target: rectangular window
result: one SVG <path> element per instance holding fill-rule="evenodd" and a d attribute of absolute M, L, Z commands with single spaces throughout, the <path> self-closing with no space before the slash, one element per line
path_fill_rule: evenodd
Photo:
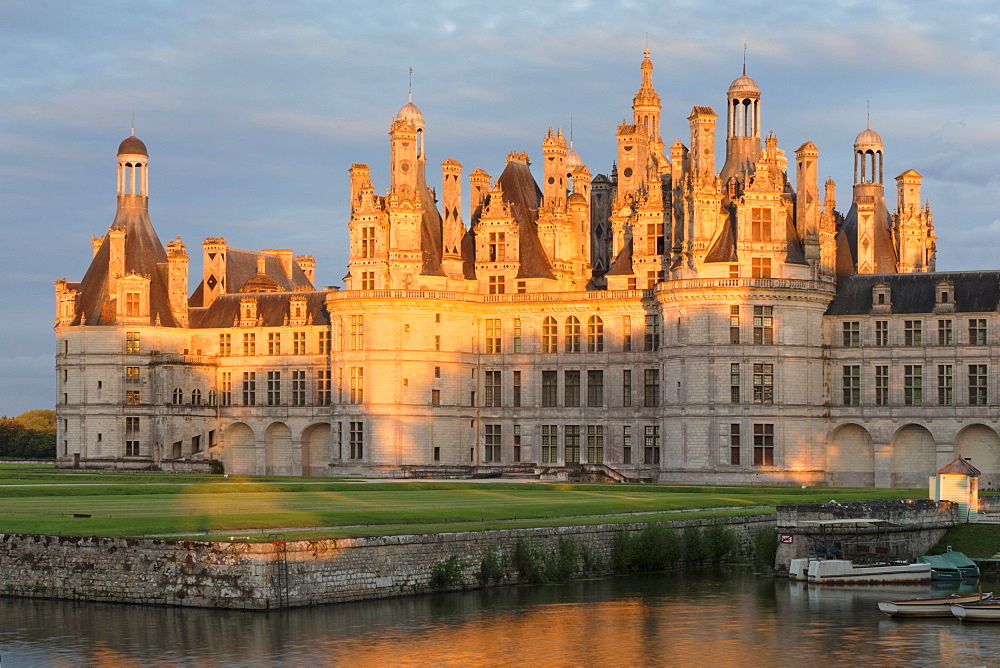
<path fill-rule="evenodd" d="M 281 336 L 279 332 L 268 333 L 268 355 L 281 355 Z"/>
<path fill-rule="evenodd" d="M 350 384 L 349 403 L 354 404 L 360 404 L 364 402 L 364 367 L 350 367 Z"/>
<path fill-rule="evenodd" d="M 623 438 L 622 445 L 623 443 L 622 460 L 623 464 L 632 464 L 632 429 L 631 425 L 623 425 Z"/>
<path fill-rule="evenodd" d="M 953 321 L 950 319 L 942 319 L 938 321 L 938 345 L 953 345 Z"/>
<path fill-rule="evenodd" d="M 126 332 L 126 343 L 125 350 L 126 354 L 139 354 L 141 349 L 140 342 L 140 332 Z"/>
<path fill-rule="evenodd" d="M 557 425 L 542 425 L 541 446 L 541 459 L 543 464 L 554 464 L 558 462 L 558 430 Z"/>
<path fill-rule="evenodd" d="M 306 342 L 306 332 L 293 332 L 293 355 L 307 355 Z"/>
<path fill-rule="evenodd" d="M 501 445 L 502 441 L 501 434 L 501 425 L 495 424 L 487 424 L 485 427 L 485 462 L 501 462 Z"/>
<path fill-rule="evenodd" d="M 126 304 L 125 315 L 128 317 L 137 317 L 141 315 L 140 310 L 140 293 L 136 292 L 126 292 Z"/>
<path fill-rule="evenodd" d="M 580 371 L 576 370 L 566 370 L 564 373 L 564 407 L 580 407 L 581 376 Z"/>
<path fill-rule="evenodd" d="M 522 333 L 521 320 L 517 318 L 513 320 L 513 353 L 522 353 Z"/>
<path fill-rule="evenodd" d="M 632 407 L 632 371 L 626 368 L 623 372 L 622 401 L 622 407 Z"/>
<path fill-rule="evenodd" d="M 255 333 L 243 333 L 243 356 L 252 356 L 256 354 L 256 350 Z"/>
<path fill-rule="evenodd" d="M 557 371 L 553 370 L 544 370 L 542 373 L 542 407 L 556 407 L 558 402 L 557 398 L 558 386 L 558 380 Z"/>
<path fill-rule="evenodd" d="M 741 465 L 741 428 L 739 423 L 731 423 L 729 433 L 729 461 L 730 465 L 737 466 Z"/>
<path fill-rule="evenodd" d="M 653 351 L 659 349 L 660 345 L 660 329 L 659 320 L 656 315 L 647 315 L 645 319 L 645 351 Z"/>
<path fill-rule="evenodd" d="M 630 316 L 623 316 L 623 329 L 622 350 L 625 352 L 631 352 L 633 348 L 632 343 L 632 335 L 631 320 Z"/>
<path fill-rule="evenodd" d="M 889 406 L 889 369 L 888 365 L 875 365 L 875 403 L 879 406 Z"/>
<path fill-rule="evenodd" d="M 588 407 L 602 407 L 604 402 L 604 395 L 603 370 L 588 370 L 587 375 L 588 384 L 587 391 L 587 403 Z"/>
<path fill-rule="evenodd" d="M 488 238 L 488 261 L 493 262 L 505 262 L 506 257 L 505 232 L 490 232 Z"/>
<path fill-rule="evenodd" d="M 922 321 L 918 320 L 904 320 L 904 345 L 909 346 L 918 346 L 922 345 Z"/>
<path fill-rule="evenodd" d="M 737 304 L 736 306 L 730 306 L 729 325 L 729 340 L 730 344 L 740 344 L 740 308 Z"/>
<path fill-rule="evenodd" d="M 375 290 L 375 271 L 361 271 L 361 290 Z"/>
<path fill-rule="evenodd" d="M 730 363 L 730 403 L 741 403 L 741 392 L 740 363 Z"/>
<path fill-rule="evenodd" d="M 860 347 L 860 321 L 846 321 L 842 323 L 842 339 L 844 347 Z"/>
<path fill-rule="evenodd" d="M 125 401 L 126 405 L 136 405 L 140 404 L 140 392 L 137 390 L 127 390 L 125 394 Z"/>
<path fill-rule="evenodd" d="M 431 406 L 440 406 L 440 390 L 436 389 L 431 390 Z"/>
<path fill-rule="evenodd" d="M 327 369 L 317 371 L 316 389 L 317 393 L 316 401 L 320 405 L 330 405 L 332 400 L 331 383 L 331 371 Z"/>
<path fill-rule="evenodd" d="M 754 447 L 754 466 L 774 466 L 774 425 L 769 423 L 755 423 L 753 427 L 754 433 L 753 437 Z"/>
<path fill-rule="evenodd" d="M 125 417 L 125 430 L 127 435 L 131 435 L 138 434 L 140 427 L 140 418 L 136 417 Z"/>
<path fill-rule="evenodd" d="M 140 456 L 140 442 L 137 440 L 125 440 L 125 456 L 127 457 Z"/>
<path fill-rule="evenodd" d="M 914 406 L 922 405 L 922 365 L 904 365 L 904 404 Z"/>
<path fill-rule="evenodd" d="M 971 318 L 968 323 L 969 341 L 969 345 L 986 345 L 987 339 L 987 320 L 983 318 Z"/>
<path fill-rule="evenodd" d="M 251 406 L 256 405 L 256 372 L 243 372 L 242 391 L 242 404 L 246 406 Z"/>
<path fill-rule="evenodd" d="M 349 344 L 350 350 L 364 350 L 364 321 L 362 315 L 350 315 Z"/>
<path fill-rule="evenodd" d="M 230 333 L 219 334 L 219 356 L 231 356 L 232 352 L 232 338 Z"/>
<path fill-rule="evenodd" d="M 292 370 L 292 406 L 302 406 L 306 405 L 306 370 Z"/>
<path fill-rule="evenodd" d="M 489 294 L 505 294 L 505 277 L 502 275 L 490 275 L 488 289 Z"/>
<path fill-rule="evenodd" d="M 660 465 L 660 429 L 659 425 L 646 425 L 644 435 L 644 464 L 649 465 Z"/>
<path fill-rule="evenodd" d="M 969 405 L 980 406 L 984 406 L 988 405 L 987 379 L 987 365 L 983 364 L 973 364 L 968 366 L 968 385 Z"/>
<path fill-rule="evenodd" d="M 492 371 L 487 370 L 484 376 L 485 380 L 484 393 L 484 407 L 501 407 L 502 388 L 501 383 L 501 371 L 497 370 Z"/>
<path fill-rule="evenodd" d="M 753 329 L 754 344 L 763 345 L 768 345 L 773 344 L 773 306 L 754 306 Z"/>
<path fill-rule="evenodd" d="M 361 259 L 373 258 L 375 254 L 375 226 L 363 226 L 361 229 Z"/>
<path fill-rule="evenodd" d="M 647 255 L 662 255 L 664 251 L 664 221 L 662 219 L 652 221 L 647 223 L 646 227 Z"/>
<path fill-rule="evenodd" d="M 514 407 L 521 407 L 522 403 L 522 373 L 519 369 L 512 372 L 513 377 L 512 396 L 512 403 Z"/>
<path fill-rule="evenodd" d="M 842 390 L 843 394 L 843 404 L 849 406 L 856 406 L 860 405 L 861 390 L 860 383 L 860 365 L 843 365 L 843 372 Z"/>
<path fill-rule="evenodd" d="M 954 401 L 953 392 L 953 365 L 949 364 L 937 365 L 938 395 L 938 404 L 945 406 L 953 405 Z"/>
<path fill-rule="evenodd" d="M 232 372 L 221 372 L 220 404 L 223 406 L 230 406 L 232 403 Z"/>
<path fill-rule="evenodd" d="M 440 351 L 441 349 L 441 336 L 439 335 L 435 335 L 434 338 L 434 350 L 436 351 Z"/>
<path fill-rule="evenodd" d="M 581 433 L 581 429 L 580 425 L 564 425 L 564 463 L 580 463 Z"/>
<path fill-rule="evenodd" d="M 593 464 L 602 464 L 604 460 L 604 429 L 603 425 L 588 425 L 587 430 L 587 462 Z"/>
<path fill-rule="evenodd" d="M 772 218 L 772 210 L 768 208 L 759 208 L 755 207 L 751 209 L 751 241 L 756 242 L 772 242 L 771 228 Z"/>
<path fill-rule="evenodd" d="M 754 278 L 771 278 L 771 258 L 767 257 L 751 257 L 751 276 Z"/>
<path fill-rule="evenodd" d="M 357 421 L 353 421 L 349 423 L 349 433 L 350 459 L 364 459 L 364 426 L 363 422 Z"/>
<path fill-rule="evenodd" d="M 331 351 L 331 333 L 327 329 L 322 331 L 318 332 L 318 354 L 329 354 Z"/>
<path fill-rule="evenodd" d="M 140 367 L 125 367 L 125 379 L 126 383 L 135 383 L 140 382 Z"/>
<path fill-rule="evenodd" d="M 759 404 L 769 404 L 773 403 L 773 365 L 769 363 L 753 363 L 753 381 L 754 403 Z"/>
<path fill-rule="evenodd" d="M 501 323 L 501 319 L 486 319 L 486 353 L 497 354 L 502 353 Z"/>
<path fill-rule="evenodd" d="M 875 345 L 882 347 L 889 345 L 888 326 L 888 320 L 875 320 Z"/>
<path fill-rule="evenodd" d="M 521 438 L 521 425 L 515 424 L 513 427 L 513 462 L 520 462 L 522 457 L 521 452 L 522 443 Z"/>
<path fill-rule="evenodd" d="M 644 369 L 644 406 L 648 408 L 659 406 L 659 369 Z"/>
<path fill-rule="evenodd" d="M 281 404 L 281 371 L 268 371 L 266 380 L 267 384 L 267 405 L 272 406 L 276 406 Z"/>

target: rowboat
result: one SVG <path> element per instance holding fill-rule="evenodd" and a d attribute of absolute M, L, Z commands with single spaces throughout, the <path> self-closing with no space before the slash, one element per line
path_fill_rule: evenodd
<path fill-rule="evenodd" d="M 924 563 L 907 563 L 901 562 L 877 564 L 865 564 L 855 565 L 849 560 L 829 559 L 821 561 L 814 561 L 809 564 L 808 579 L 809 584 L 877 584 L 911 582 L 928 582 L 931 577 L 931 565 Z"/>
<path fill-rule="evenodd" d="M 950 613 L 961 621 L 996 622 L 1000 622 L 1000 601 L 994 601 L 969 604 L 955 604 L 950 606 Z"/>
<path fill-rule="evenodd" d="M 992 597 L 992 593 L 964 595 L 954 594 L 947 597 L 890 601 L 879 601 L 878 606 L 880 611 L 892 617 L 952 617 L 952 606 L 971 604 L 977 604 Z"/>

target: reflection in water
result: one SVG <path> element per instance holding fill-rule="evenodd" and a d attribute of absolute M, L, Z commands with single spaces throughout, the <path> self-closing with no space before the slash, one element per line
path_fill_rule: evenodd
<path fill-rule="evenodd" d="M 927 596 L 928 586 L 852 588 L 816 587 L 765 578 L 737 570 L 693 574 L 673 573 L 579 582 L 563 586 L 521 587 L 270 612 L 244 612 L 8 599 L 0 599 L 0 661 L 9 666 L 35 665 L 58 666 L 143 664 L 158 665 L 496 665 L 500 664 L 589 665 L 681 664 L 758 665 L 762 663 L 851 664 L 992 664 L 1000 641 L 1000 625 L 962 625 L 951 619 L 891 620 L 877 612 L 878 599 Z"/>

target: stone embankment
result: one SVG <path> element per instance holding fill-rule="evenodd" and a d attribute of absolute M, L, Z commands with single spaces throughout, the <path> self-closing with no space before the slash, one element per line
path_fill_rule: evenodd
<path fill-rule="evenodd" d="M 198 607 L 259 610 L 408 595 L 436 591 L 430 581 L 434 567 L 450 559 L 461 570 L 449 587 L 480 587 L 475 575 L 488 554 L 509 554 L 519 539 L 537 549 L 556 549 L 560 540 L 572 539 L 609 573 L 615 536 L 621 531 L 639 532 L 647 525 L 638 523 L 528 529 L 521 529 L 289 542 L 209 542 L 157 539 L 76 537 L 0 534 L 0 595 L 26 597 Z M 750 552 L 758 530 L 775 528 L 774 515 L 723 519 Z M 678 528 L 706 526 L 721 520 L 692 520 L 663 523 Z"/>

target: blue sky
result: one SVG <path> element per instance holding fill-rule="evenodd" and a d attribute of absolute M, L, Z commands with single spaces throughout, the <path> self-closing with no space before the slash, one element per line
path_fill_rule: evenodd
<path fill-rule="evenodd" d="M 655 66 L 654 81 L 664 105 L 662 133 L 668 146 L 678 139 L 688 143 L 687 115 L 694 104 L 724 109 L 726 87 L 739 74 L 746 42 L 747 70 L 762 88 L 762 127 L 774 131 L 788 156 L 807 139 L 820 147 L 820 175 L 834 177 L 842 210 L 850 204 L 853 138 L 865 127 L 868 100 L 872 126 L 885 140 L 886 182 L 894 202 L 894 176 L 912 167 L 924 175 L 923 197 L 931 202 L 938 234 L 938 270 L 997 269 L 1000 240 L 1000 10 L 988 1 L 779 3 L 751 0 L 716 3 L 696 0 L 527 2 L 389 1 L 91 1 L 0 0 L 0 212 L 4 241 L 0 249 L 0 308 L 7 317 L 0 338 L 0 415 L 53 405 L 53 281 L 81 279 L 90 261 L 90 236 L 103 234 L 114 217 L 116 145 L 129 133 L 131 115 L 150 152 L 150 214 L 162 241 L 181 235 L 192 256 L 192 290 L 200 271 L 200 242 L 207 236 L 225 236 L 232 246 L 252 249 L 286 247 L 317 256 L 317 283 L 337 286 L 346 271 L 347 170 L 352 162 L 370 162 L 378 191 L 387 185 L 388 123 L 407 97 L 408 68 L 413 67 L 413 97 L 425 115 L 430 179 L 448 156 L 497 176 L 511 149 L 536 155 L 548 126 L 574 127 L 575 148 L 593 173 L 607 173 L 614 158 L 616 124 L 629 114 L 647 38 Z"/>

